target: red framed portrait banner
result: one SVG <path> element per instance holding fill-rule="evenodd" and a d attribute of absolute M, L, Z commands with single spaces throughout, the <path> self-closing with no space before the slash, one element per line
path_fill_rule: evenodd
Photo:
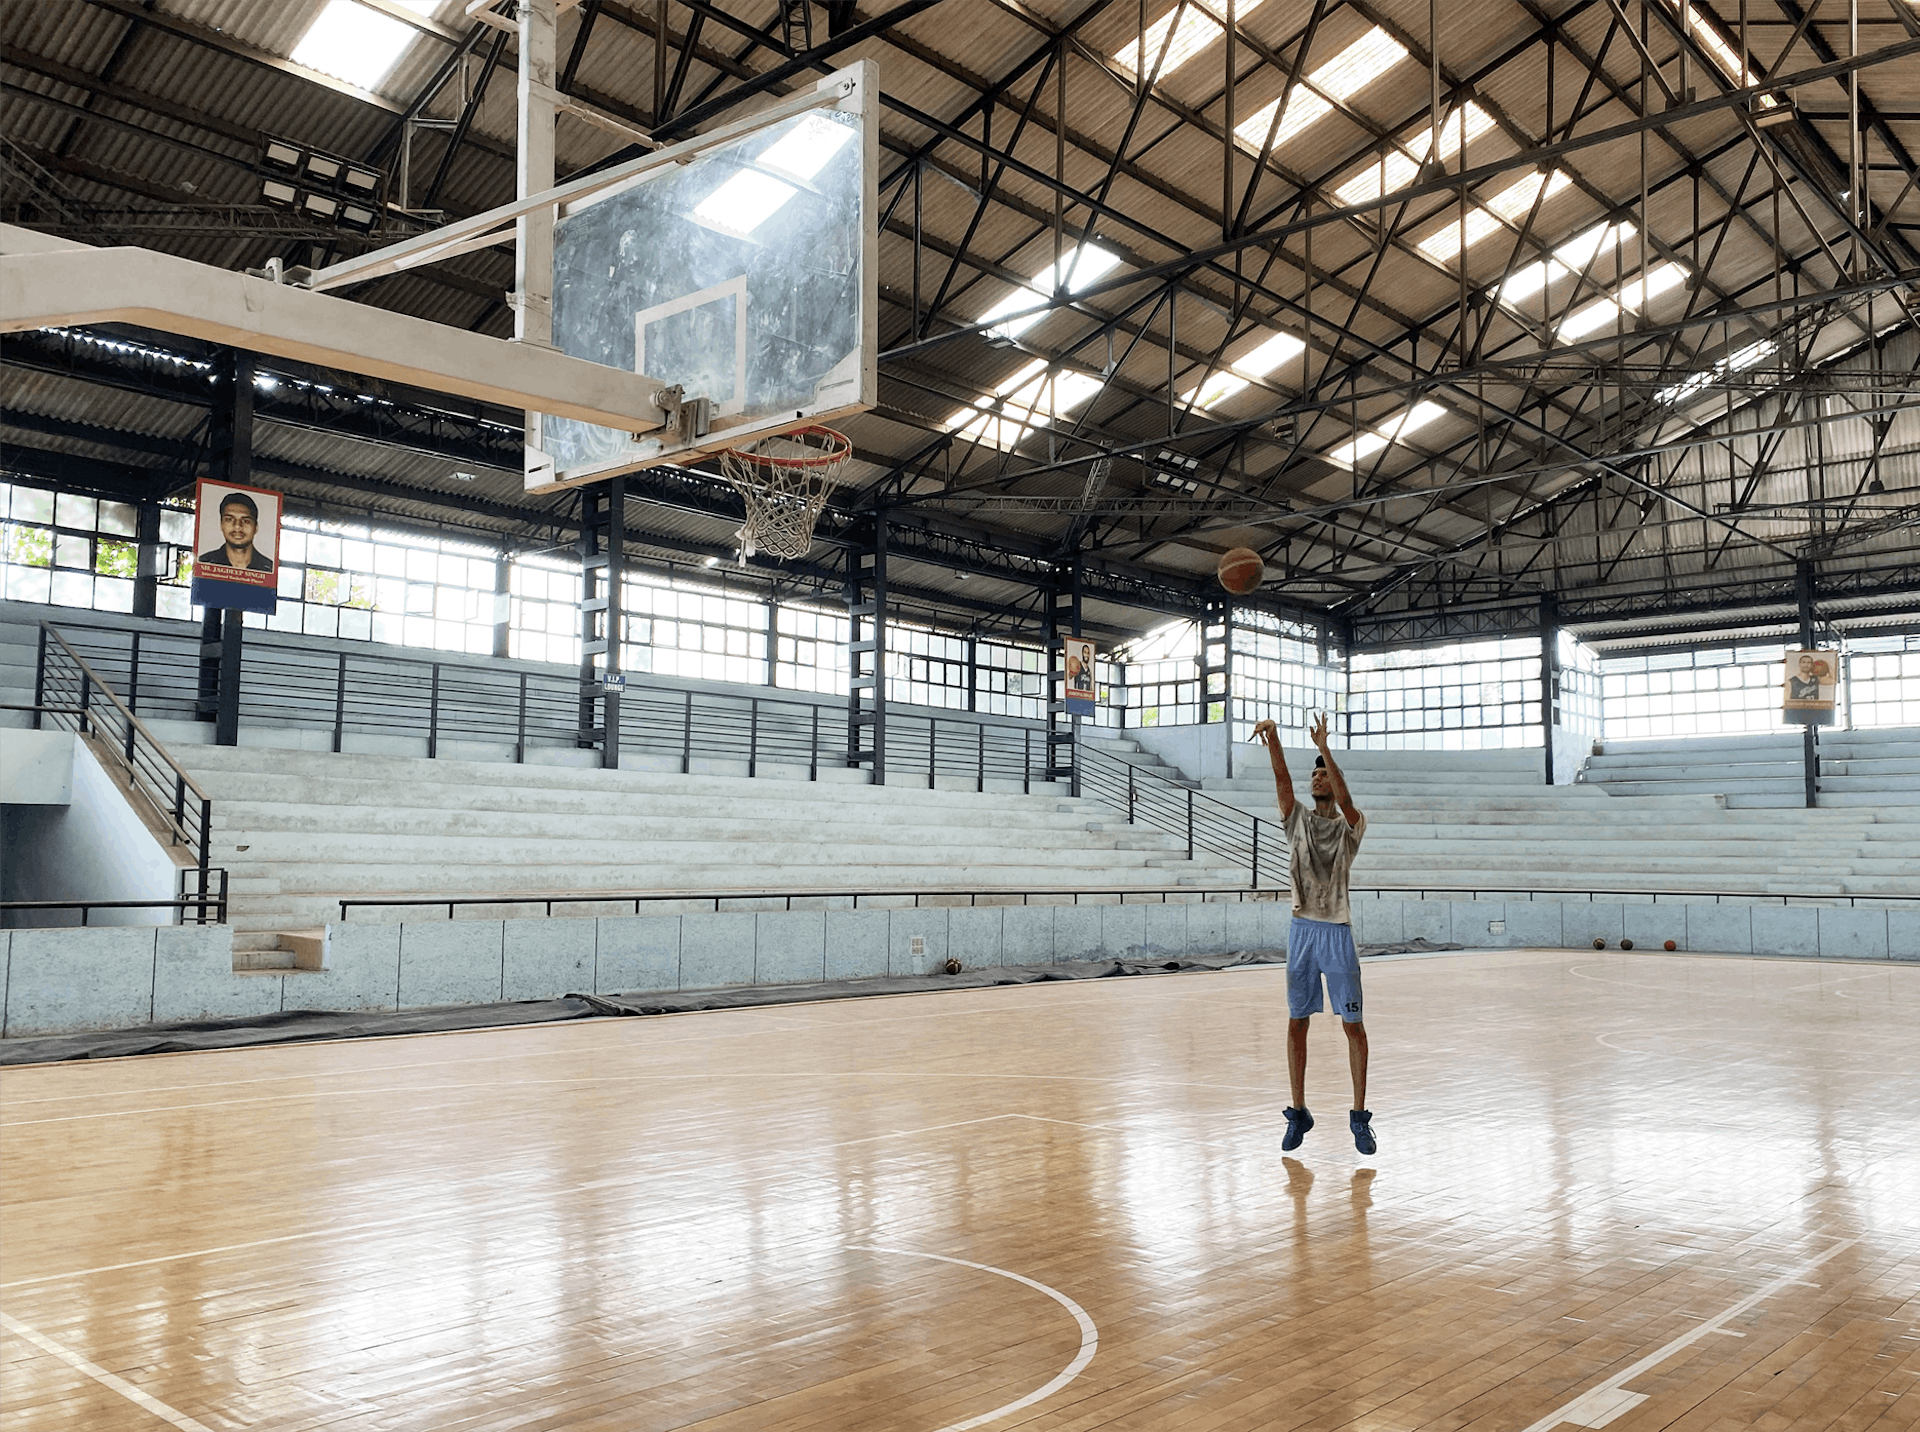
<path fill-rule="evenodd" d="M 191 602 L 205 608 L 225 608 L 272 614 L 277 610 L 279 540 L 283 498 L 278 492 L 203 478 L 196 487 L 193 567 L 191 577 Z"/>

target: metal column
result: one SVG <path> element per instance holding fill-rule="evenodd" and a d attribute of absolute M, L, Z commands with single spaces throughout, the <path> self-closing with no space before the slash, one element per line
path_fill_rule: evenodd
<path fill-rule="evenodd" d="M 887 519 L 883 512 L 874 516 L 869 550 L 850 550 L 847 555 L 848 651 L 849 681 L 846 764 L 850 768 L 867 767 L 874 785 L 886 784 L 886 595 Z"/>
<path fill-rule="evenodd" d="M 624 477 L 618 476 L 582 490 L 582 519 L 580 549 L 582 571 L 580 696 L 578 745 L 583 748 L 600 747 L 603 769 L 618 769 L 620 754 L 620 700 L 625 681 L 620 658 L 623 633 Z"/>
<path fill-rule="evenodd" d="M 137 564 L 133 593 L 132 615 L 150 617 L 157 615 L 157 591 L 160 579 L 164 574 L 164 549 L 161 543 L 161 507 L 156 497 L 149 497 L 138 503 L 136 517 Z"/>
<path fill-rule="evenodd" d="M 1231 694 L 1233 611 L 1232 598 L 1208 598 L 1201 619 L 1199 654 L 1197 660 L 1200 683 L 1200 719 L 1202 723 L 1232 722 Z M 1219 715 L 1213 713 L 1216 701 L 1219 706 Z"/>
<path fill-rule="evenodd" d="M 253 355 L 239 350 L 225 350 L 215 362 L 213 376 L 214 395 L 209 428 L 209 479 L 251 486 L 254 373 Z M 214 744 L 225 746 L 237 745 L 243 641 L 243 612 L 209 607 L 204 613 L 195 718 L 215 726 Z"/>
<path fill-rule="evenodd" d="M 1046 706 L 1048 726 L 1046 760 L 1043 776 L 1048 781 L 1067 780 L 1072 797 L 1080 794 L 1075 748 L 1082 717 L 1068 712 L 1065 699 L 1065 641 L 1082 635 L 1081 569 L 1078 560 L 1072 560 L 1060 571 L 1057 585 L 1047 593 L 1047 661 Z"/>
<path fill-rule="evenodd" d="M 1796 563 L 1795 584 L 1802 650 L 1814 649 L 1818 643 L 1816 632 L 1816 583 L 1813 563 L 1804 560 Z M 1815 723 L 1808 721 L 1803 726 L 1803 764 L 1804 804 L 1807 809 L 1818 806 L 1819 761 Z"/>
<path fill-rule="evenodd" d="M 1545 785 L 1552 786 L 1556 779 L 1554 742 L 1555 732 L 1561 723 L 1561 671 L 1558 646 L 1559 620 L 1557 598 L 1550 594 L 1540 598 L 1539 615 L 1541 710 L 1541 725 L 1543 740 L 1543 775 Z"/>

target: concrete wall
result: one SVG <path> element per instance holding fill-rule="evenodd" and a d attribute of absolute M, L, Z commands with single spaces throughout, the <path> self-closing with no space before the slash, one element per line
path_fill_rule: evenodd
<path fill-rule="evenodd" d="M 8 731 L 5 739 L 10 750 L 25 736 L 45 737 L 22 754 L 32 758 L 22 776 L 47 786 L 63 759 L 70 771 L 70 800 L 64 804 L 8 804 L 0 807 L 0 900 L 175 899 L 178 876 L 173 859 L 145 826 L 85 743 L 66 733 Z M 79 925 L 79 911 L 7 912 L 6 927 Z M 93 911 L 89 924 L 128 926 L 153 925 L 162 915 L 154 910 L 129 909 Z M 64 742 L 64 759 L 56 750 Z"/>
<path fill-rule="evenodd" d="M 1110 733 L 1132 740 L 1190 779 L 1224 778 L 1233 774 L 1230 765 L 1232 759 L 1231 724 L 1222 722 L 1199 725 L 1133 727 Z"/>
<path fill-rule="evenodd" d="M 878 909 L 736 910 L 596 918 L 432 921 L 330 925 L 324 971 L 234 973 L 227 927 L 0 931 L 0 1028 L 7 1036 L 137 1027 L 145 1023 L 299 1010 L 385 1010 L 551 998 L 578 992 L 624 994 L 933 973 L 951 956 L 970 968 L 1104 958 L 1147 958 L 1283 949 L 1291 907 L 1283 901 L 1193 902 Z M 1357 938 L 1369 945 L 1424 938 L 1476 948 L 1591 948 L 1594 938 L 1657 953 L 1668 938 L 1684 951 L 1920 962 L 1920 905 L 1871 907 L 1492 900 L 1410 900 L 1362 896 L 1353 901 Z"/>
<path fill-rule="evenodd" d="M 1587 901 L 1538 899 L 1422 900 L 1357 894 L 1352 901 L 1357 940 L 1378 945 L 1419 938 L 1480 948 L 1540 947 L 1574 949 L 1592 948 L 1596 938 L 1616 949 L 1624 937 L 1638 950 L 1661 951 L 1670 939 L 1679 951 L 1883 960 L 1920 960 L 1920 901 L 1856 906 L 1691 900 Z"/>
<path fill-rule="evenodd" d="M 232 969 L 231 931 L 227 926 L 193 926 L 0 930 L 0 988 L 6 991 L 0 1009 L 0 1035 L 16 1036 L 137 1027 L 152 1022 L 264 1014 L 279 1009 L 281 994 L 278 977 L 237 976 Z"/>

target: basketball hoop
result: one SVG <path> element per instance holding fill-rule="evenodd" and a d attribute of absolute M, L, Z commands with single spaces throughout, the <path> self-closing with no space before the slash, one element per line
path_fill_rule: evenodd
<path fill-rule="evenodd" d="M 810 426 L 761 440 L 746 447 L 723 449 L 720 453 L 722 476 L 743 498 L 747 516 L 735 535 L 742 561 L 761 552 L 780 558 L 802 558 L 810 551 L 815 524 L 832 490 L 841 484 L 852 455 L 851 443 L 843 434 L 823 426 Z"/>

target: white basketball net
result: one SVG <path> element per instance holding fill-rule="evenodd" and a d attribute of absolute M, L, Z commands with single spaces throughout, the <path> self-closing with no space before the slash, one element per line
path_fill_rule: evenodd
<path fill-rule="evenodd" d="M 812 427 L 761 440 L 750 448 L 726 449 L 720 453 L 722 475 L 743 497 L 747 516 L 735 535 L 742 561 L 761 552 L 784 560 L 804 557 L 811 548 L 814 528 L 832 490 L 839 485 L 852 456 L 851 443 L 839 433 L 823 427 Z"/>

